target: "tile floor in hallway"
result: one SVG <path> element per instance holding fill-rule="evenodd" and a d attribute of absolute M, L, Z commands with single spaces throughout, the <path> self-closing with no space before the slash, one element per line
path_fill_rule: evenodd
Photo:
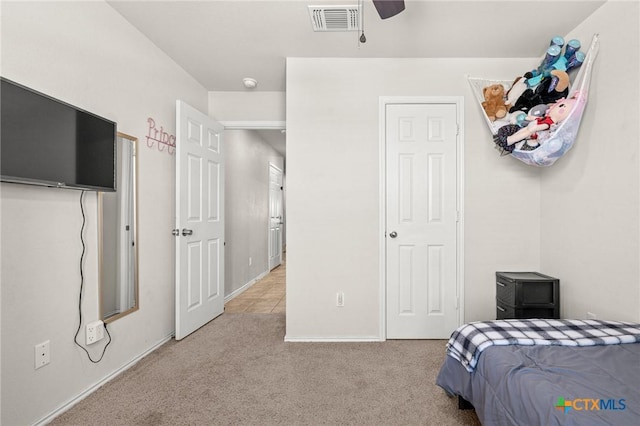
<path fill-rule="evenodd" d="M 274 269 L 267 275 L 241 294 L 225 304 L 225 312 L 230 313 L 246 312 L 249 313 L 285 313 L 285 283 L 286 269 L 284 257 L 282 264 Z"/>

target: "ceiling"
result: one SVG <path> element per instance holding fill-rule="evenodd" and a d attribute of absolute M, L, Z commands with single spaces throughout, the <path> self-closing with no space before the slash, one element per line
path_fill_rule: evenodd
<path fill-rule="evenodd" d="M 396 16 L 383 20 L 379 18 L 371 0 L 253 0 L 162 1 L 110 0 L 110 5 L 199 82 L 209 91 L 245 91 L 241 78 L 252 77 L 258 81 L 257 91 L 285 91 L 285 65 L 287 57 L 383 57 L 387 58 L 434 57 L 444 58 L 455 57 L 542 57 L 545 48 L 539 43 L 556 35 L 565 35 L 607 1 L 553 1 L 537 0 L 485 1 L 481 0 L 457 1 L 405 0 L 406 9 Z M 363 2 L 364 31 L 367 41 L 359 44 L 359 32 L 313 32 L 308 5 L 356 5 Z"/>
<path fill-rule="evenodd" d="M 357 32 L 313 32 L 307 5 L 357 5 L 359 0 L 305 0 L 159 1 L 111 0 L 111 6 L 204 86 L 208 91 L 243 91 L 242 77 L 252 77 L 258 80 L 257 91 L 285 91 L 285 57 L 378 57 L 394 58 L 421 57 L 541 57 L 545 48 L 539 43 L 556 35 L 566 35 L 606 1 L 521 1 L 450 1 L 405 0 L 406 10 L 395 16 L 381 21 L 371 0 L 364 0 L 364 28 L 367 42 L 359 45 Z"/>

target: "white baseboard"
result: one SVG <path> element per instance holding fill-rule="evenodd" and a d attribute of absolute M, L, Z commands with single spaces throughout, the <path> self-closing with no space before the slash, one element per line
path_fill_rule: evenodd
<path fill-rule="evenodd" d="M 324 343 L 335 342 L 382 342 L 386 340 L 378 336 L 349 337 L 291 337 L 285 336 L 284 341 L 293 343 L 312 342 Z"/>
<path fill-rule="evenodd" d="M 255 284 L 258 281 L 268 275 L 269 271 L 265 271 L 253 279 L 248 282 L 238 289 L 234 291 L 230 294 L 226 296 L 225 295 L 224 302 L 226 303 L 238 296 Z"/>
<path fill-rule="evenodd" d="M 45 425 L 80 402 L 98 389 L 119 375 L 133 366 L 146 356 L 158 348 L 171 339 L 174 335 L 173 331 L 171 334 L 163 338 L 157 342 L 151 347 L 144 352 L 135 357 L 110 374 L 105 377 L 65 403 L 52 412 L 35 423 L 34 426 L 38 426 Z"/>

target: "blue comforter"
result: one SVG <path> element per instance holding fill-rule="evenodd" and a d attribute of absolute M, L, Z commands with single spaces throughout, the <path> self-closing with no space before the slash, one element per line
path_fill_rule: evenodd
<path fill-rule="evenodd" d="M 459 395 L 473 404 L 479 418 L 484 425 L 640 425 L 640 342 L 604 346 L 527 346 L 519 345 L 486 347 L 478 358 L 476 368 L 471 373 L 457 360 L 450 356 L 446 357 L 435 383 L 452 395 Z"/>

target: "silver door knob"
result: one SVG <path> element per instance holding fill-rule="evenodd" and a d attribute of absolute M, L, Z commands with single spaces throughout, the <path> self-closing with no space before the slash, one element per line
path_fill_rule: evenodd
<path fill-rule="evenodd" d="M 392 238 L 396 238 L 397 236 L 397 232 L 393 231 L 388 235 Z"/>
<path fill-rule="evenodd" d="M 184 228 L 182 230 L 182 235 L 185 236 L 189 236 L 193 234 L 193 230 Z"/>

